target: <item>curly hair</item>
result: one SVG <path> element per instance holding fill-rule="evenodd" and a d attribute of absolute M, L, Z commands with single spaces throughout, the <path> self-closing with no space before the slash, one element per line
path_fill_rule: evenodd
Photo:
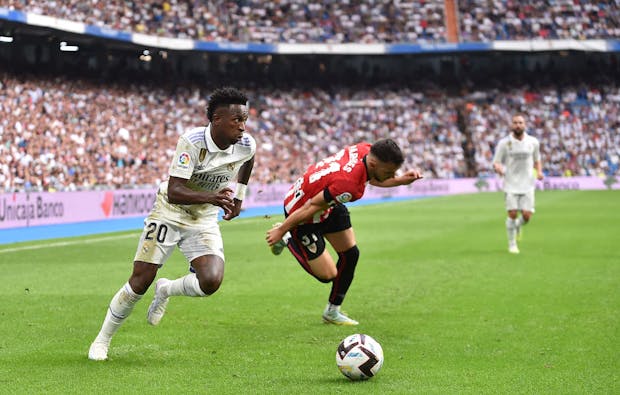
<path fill-rule="evenodd" d="M 209 121 L 213 121 L 212 120 L 213 115 L 217 108 L 234 104 L 247 105 L 248 99 L 246 95 L 237 89 L 232 87 L 223 87 L 215 90 L 211 95 L 208 102 L 207 111 L 207 117 Z"/>

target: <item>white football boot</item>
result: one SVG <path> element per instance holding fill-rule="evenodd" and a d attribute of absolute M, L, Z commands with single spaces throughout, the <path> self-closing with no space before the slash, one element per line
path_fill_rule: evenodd
<path fill-rule="evenodd" d="M 359 324 L 359 322 L 352 319 L 348 317 L 340 311 L 336 310 L 330 310 L 326 308 L 322 316 L 324 322 L 331 324 L 345 326 L 355 326 Z"/>
<path fill-rule="evenodd" d="M 163 293 L 163 288 L 167 286 L 171 281 L 165 278 L 160 278 L 162 279 L 157 280 L 155 287 L 155 293 L 154 298 L 148 309 L 147 318 L 148 323 L 155 326 L 159 324 L 165 313 L 166 308 L 169 301 L 169 297 Z"/>
<path fill-rule="evenodd" d="M 88 357 L 90 360 L 99 361 L 107 360 L 108 356 L 107 357 L 109 346 L 109 342 L 98 341 L 97 338 L 91 345 L 89 349 Z"/>
<path fill-rule="evenodd" d="M 520 252 L 518 247 L 515 243 L 514 245 L 509 246 L 508 252 L 512 254 L 519 254 Z"/>

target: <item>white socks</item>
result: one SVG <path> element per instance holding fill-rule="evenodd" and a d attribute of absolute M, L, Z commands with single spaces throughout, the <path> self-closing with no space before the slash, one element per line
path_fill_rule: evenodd
<path fill-rule="evenodd" d="M 191 273 L 175 280 L 171 280 L 167 285 L 162 291 L 166 296 L 192 296 L 201 297 L 206 295 L 199 286 L 199 282 L 197 278 L 195 273 Z"/>
<path fill-rule="evenodd" d="M 326 311 L 340 311 L 340 305 L 335 305 L 331 303 L 328 303 L 326 307 Z"/>
<path fill-rule="evenodd" d="M 516 245 L 516 239 L 517 225 L 516 220 L 514 220 L 507 216 L 506 221 L 506 228 L 509 246 L 513 246 Z"/>
<path fill-rule="evenodd" d="M 110 303 L 103 323 L 99 333 L 94 342 L 109 344 L 113 336 L 121 325 L 130 314 L 136 303 L 144 296 L 135 293 L 127 281 L 113 297 Z M 181 295 L 188 296 L 207 296 L 201 289 L 195 273 L 192 273 L 175 280 L 170 281 L 161 291 L 167 296 L 177 296 Z"/>
<path fill-rule="evenodd" d="M 111 301 L 100 331 L 95 340 L 95 342 L 110 343 L 112 337 L 124 321 L 130 314 L 137 302 L 141 299 L 142 295 L 136 294 L 132 289 L 127 281 L 114 296 Z"/>

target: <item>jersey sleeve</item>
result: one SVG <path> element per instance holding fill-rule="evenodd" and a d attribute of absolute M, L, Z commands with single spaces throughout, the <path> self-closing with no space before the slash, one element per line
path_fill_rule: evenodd
<path fill-rule="evenodd" d="M 192 175 L 194 167 L 197 161 L 196 151 L 192 144 L 188 142 L 184 137 L 180 137 L 177 144 L 176 150 L 169 168 L 169 175 L 175 177 L 186 179 L 190 179 Z"/>
<path fill-rule="evenodd" d="M 362 197 L 364 189 L 360 187 L 360 183 L 354 180 L 345 178 L 339 178 L 326 187 L 324 194 L 325 199 L 330 205 L 355 201 Z"/>
<path fill-rule="evenodd" d="M 493 159 L 493 163 L 497 163 L 502 164 L 505 162 L 506 146 L 506 142 L 503 138 L 502 140 L 500 140 L 496 147 L 496 148 Z"/>
<path fill-rule="evenodd" d="M 250 135 L 248 134 L 244 134 L 242 141 L 243 144 L 249 147 L 250 153 L 250 157 L 254 156 L 256 154 L 257 146 L 255 139 Z"/>
<path fill-rule="evenodd" d="M 541 156 L 540 155 L 540 144 L 538 140 L 536 138 L 534 141 L 533 160 L 535 162 L 541 161 L 540 160 Z"/>

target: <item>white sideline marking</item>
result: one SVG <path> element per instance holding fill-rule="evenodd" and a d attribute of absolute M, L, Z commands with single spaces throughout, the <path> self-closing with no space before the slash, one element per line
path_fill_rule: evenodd
<path fill-rule="evenodd" d="M 59 242 L 46 243 L 33 245 L 10 248 L 2 249 L 0 247 L 0 254 L 8 252 L 15 252 L 27 250 L 34 250 L 38 249 L 47 248 L 61 247 L 71 245 L 89 243 L 94 243 L 102 241 L 114 240 L 127 238 L 132 237 L 136 237 L 136 234 L 128 234 L 124 235 L 109 236 L 87 239 Z"/>

